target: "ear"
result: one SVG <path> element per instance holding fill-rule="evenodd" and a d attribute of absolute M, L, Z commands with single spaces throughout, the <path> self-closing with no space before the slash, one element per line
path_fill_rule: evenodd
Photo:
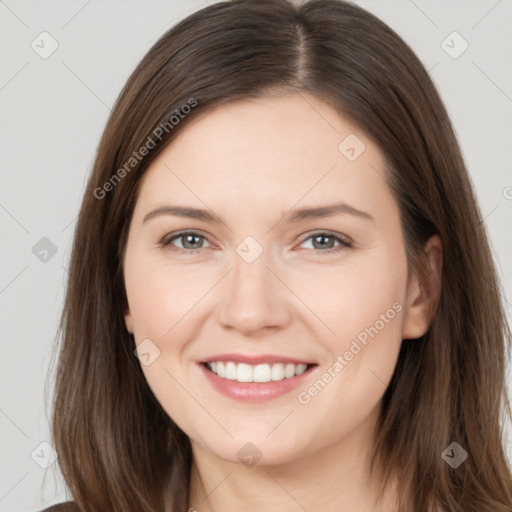
<path fill-rule="evenodd" d="M 127 329 L 130 334 L 133 334 L 133 322 L 129 306 L 127 304 L 125 307 L 125 315 L 124 313 L 125 324 Z"/>
<path fill-rule="evenodd" d="M 418 270 L 414 270 L 411 274 L 408 281 L 407 294 L 402 336 L 403 339 L 416 339 L 424 335 L 428 330 L 433 319 L 440 299 L 442 284 L 442 244 L 438 235 L 434 235 L 429 239 L 424 248 L 423 262 Z"/>

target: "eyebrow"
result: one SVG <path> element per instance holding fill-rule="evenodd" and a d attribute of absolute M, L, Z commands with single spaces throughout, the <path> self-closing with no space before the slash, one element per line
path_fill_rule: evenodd
<path fill-rule="evenodd" d="M 282 212 L 282 217 L 288 215 L 288 222 L 293 223 L 308 219 L 328 217 L 338 214 L 344 214 L 353 216 L 368 220 L 374 220 L 373 216 L 367 213 L 345 203 L 337 203 L 330 205 L 315 207 L 295 209 L 288 212 Z M 195 219 L 214 224 L 225 224 L 223 220 L 211 211 L 204 209 L 180 206 L 175 206 L 165 205 L 157 208 L 151 211 L 144 216 L 143 223 L 155 217 L 167 215 L 190 218 Z"/>

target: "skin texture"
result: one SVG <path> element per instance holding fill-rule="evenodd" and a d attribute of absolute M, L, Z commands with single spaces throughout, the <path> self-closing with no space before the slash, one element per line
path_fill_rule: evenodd
<path fill-rule="evenodd" d="M 323 101 L 308 94 L 288 94 L 226 104 L 193 121 L 151 165 L 142 180 L 128 236 L 124 267 L 128 306 L 125 317 L 127 329 L 134 334 L 136 345 L 149 338 L 160 351 L 159 357 L 143 369 L 149 385 L 167 413 L 191 439 L 194 459 L 191 478 L 190 505 L 201 512 L 211 510 L 282 511 L 310 510 L 371 511 L 376 481 L 368 481 L 368 456 L 382 397 L 394 371 L 402 340 L 408 344 L 425 333 L 431 320 L 429 313 L 440 297 L 441 246 L 436 236 L 425 247 L 434 271 L 421 281 L 408 268 L 397 202 L 386 184 L 383 155 L 375 144 Z M 301 388 L 261 403 L 239 402 L 220 394 L 208 382 L 196 362 L 213 355 L 232 352 L 244 354 L 280 354 L 319 364 Z M 299 403 L 297 395 L 318 380 L 351 346 L 357 335 L 380 320 L 383 314 L 389 320 L 346 365 L 308 404 Z M 372 220 L 344 213 L 289 223 L 291 209 L 321 206 L 342 201 L 372 216 Z M 142 222 L 146 214 L 166 204 L 206 209 L 225 221 L 219 224 L 163 214 Z M 352 162 L 337 147 L 351 133 L 365 144 L 365 150 Z M 237 246 L 250 235 L 264 251 L 250 264 L 236 253 Z M 236 454 L 248 441 L 257 447 L 262 457 L 255 466 L 246 467 Z M 204 239 L 178 238 L 164 248 L 159 242 L 182 230 L 193 230 Z M 345 247 L 332 237 L 315 244 L 314 234 L 325 232 L 351 241 L 353 247 Z M 391 510 L 392 488 L 382 510 Z M 394 316 L 385 314 L 395 304 Z"/>

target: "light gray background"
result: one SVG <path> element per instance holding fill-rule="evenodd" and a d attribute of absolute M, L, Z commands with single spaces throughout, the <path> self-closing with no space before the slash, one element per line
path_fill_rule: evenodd
<path fill-rule="evenodd" d="M 48 418 L 51 414 L 44 402 L 45 385 L 62 301 L 74 225 L 84 187 L 107 116 L 129 73 L 162 33 L 184 16 L 206 5 L 207 1 L 138 1 L 62 0 L 44 1 L 0 0 L 0 131 L 0 218 L 1 240 L 0 263 L 0 296 L 2 341 L 0 415 L 0 510 L 14 512 L 37 510 L 67 498 L 55 463 L 44 469 L 51 461 L 51 448 L 41 443 L 50 442 Z M 512 141 L 512 3 L 508 0 L 438 1 L 415 0 L 369 1 L 357 1 L 389 24 L 410 44 L 431 74 L 451 115 L 478 197 L 493 244 L 510 316 L 512 297 L 512 182 L 510 145 Z M 42 237 L 50 238 L 58 252 L 44 263 L 31 250 Z M 41 32 L 47 31 L 58 44 L 57 50 L 45 60 L 31 48 L 33 40 L 40 52 L 50 49 L 51 40 Z M 470 46 L 457 58 L 452 58 L 465 44 L 451 32 L 456 31 Z M 510 441 L 507 446 L 512 461 Z"/>

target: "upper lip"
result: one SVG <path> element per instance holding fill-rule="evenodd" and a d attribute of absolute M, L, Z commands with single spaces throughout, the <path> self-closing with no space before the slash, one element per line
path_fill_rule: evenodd
<path fill-rule="evenodd" d="M 297 365 L 300 364 L 305 364 L 310 365 L 315 363 L 290 357 L 289 356 L 269 354 L 255 355 L 247 355 L 231 353 L 229 354 L 220 354 L 209 357 L 200 361 L 202 363 L 206 363 L 220 361 L 227 362 L 231 361 L 237 363 L 244 363 L 252 365 L 271 363 L 289 363 Z"/>

